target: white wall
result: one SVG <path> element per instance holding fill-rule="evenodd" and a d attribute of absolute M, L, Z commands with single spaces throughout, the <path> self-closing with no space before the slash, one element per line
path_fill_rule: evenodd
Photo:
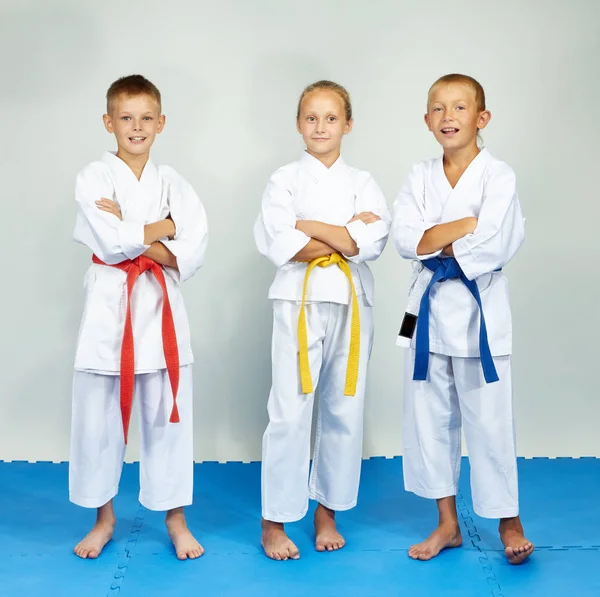
<path fill-rule="evenodd" d="M 438 1 L 223 0 L 219 3 L 180 1 L 0 1 L 0 169 L 4 268 L 0 296 L 1 320 L 0 459 L 63 460 L 68 458 L 72 361 L 82 302 L 82 278 L 91 255 L 70 240 L 75 214 L 73 192 L 75 173 L 114 144 L 101 125 L 105 89 L 118 76 L 140 72 L 157 84 L 163 93 L 168 126 L 155 145 L 154 161 L 171 164 L 192 182 L 205 202 L 212 234 L 205 268 L 185 287 L 196 356 L 195 456 L 197 460 L 259 460 L 270 378 L 270 307 L 265 294 L 275 271 L 254 249 L 252 226 L 268 176 L 277 167 L 296 158 L 302 148 L 294 123 L 297 96 L 306 84 L 327 77 L 348 86 L 354 102 L 355 128 L 343 147 L 348 162 L 373 173 L 391 203 L 410 164 L 440 152 L 422 123 L 427 88 L 440 74 L 468 72 L 483 82 L 494 117 L 484 136 L 490 151 L 515 167 L 524 212 L 528 218 L 528 240 L 507 271 L 511 280 L 515 335 L 515 397 L 520 455 L 600 455 L 598 367 L 600 280 L 596 232 L 600 218 L 598 129 L 600 88 L 600 3 L 590 0 L 509 1 L 488 3 L 477 0 Z M 373 268 L 377 280 L 376 341 L 371 363 L 364 456 L 401 454 L 401 350 L 393 345 L 403 310 L 410 264 L 399 259 L 391 244 Z M 137 458 L 135 434 L 128 457 Z"/>

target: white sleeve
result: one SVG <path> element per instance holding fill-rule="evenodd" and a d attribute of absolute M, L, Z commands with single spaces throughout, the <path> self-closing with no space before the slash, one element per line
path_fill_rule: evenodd
<path fill-rule="evenodd" d="M 75 195 L 78 206 L 78 210 L 74 232 L 74 240 L 89 247 L 99 259 L 110 265 L 138 257 L 149 247 L 144 244 L 144 222 L 128 221 L 121 221 L 114 215 L 99 209 L 94 202 L 102 198 L 113 199 L 113 188 L 112 183 L 108 175 L 99 164 L 91 164 L 82 171 L 77 177 Z"/>
<path fill-rule="evenodd" d="M 293 207 L 291 192 L 286 184 L 285 172 L 277 171 L 271 177 L 268 183 L 262 199 L 261 211 L 254 225 L 254 236 L 257 247 L 260 253 L 268 258 L 278 267 L 285 264 L 310 242 L 310 237 L 295 228 L 297 217 Z"/>
<path fill-rule="evenodd" d="M 179 272 L 179 280 L 183 282 L 192 277 L 203 265 L 208 241 L 208 224 L 205 210 L 199 198 L 192 187 L 184 178 L 176 174 L 176 179 L 169 184 L 169 204 L 170 214 L 176 228 L 176 232 L 172 240 L 160 240 L 176 258 Z"/>
<path fill-rule="evenodd" d="M 439 255 L 442 250 L 426 255 L 417 255 L 417 248 L 425 232 L 440 222 L 427 221 L 425 203 L 425 186 L 423 166 L 418 164 L 412 168 L 399 193 L 393 205 L 393 216 L 392 231 L 393 241 L 397 251 L 403 258 L 410 259 L 425 260 Z"/>
<path fill-rule="evenodd" d="M 468 279 L 472 280 L 483 274 L 492 272 L 506 265 L 514 256 L 524 241 L 525 233 L 525 221 L 523 217 L 516 189 L 516 178 L 514 172 L 505 163 L 501 168 L 492 174 L 485 184 L 483 201 L 475 231 L 453 243 L 454 255 Z"/>
<path fill-rule="evenodd" d="M 381 254 L 387 242 L 391 224 L 391 216 L 384 195 L 373 177 L 369 175 L 365 183 L 359 191 L 355 203 L 355 215 L 362 212 L 371 212 L 378 215 L 381 219 L 370 224 L 357 220 L 346 225 L 347 230 L 359 249 L 359 253 L 354 256 L 344 256 L 349 260 L 355 263 L 376 260 Z"/>

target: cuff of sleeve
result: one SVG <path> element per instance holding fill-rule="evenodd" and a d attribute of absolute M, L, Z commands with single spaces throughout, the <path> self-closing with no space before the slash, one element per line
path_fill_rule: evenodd
<path fill-rule="evenodd" d="M 359 249 L 363 246 L 370 244 L 369 232 L 368 225 L 360 220 L 356 220 L 349 223 L 345 226 L 349 234 L 356 244 Z"/>
<path fill-rule="evenodd" d="M 410 247 L 410 252 L 412 253 L 411 258 L 421 261 L 436 257 L 442 253 L 441 249 L 430 254 L 418 255 L 417 250 L 418 246 L 425 232 L 434 226 L 435 224 L 428 225 L 424 224 L 422 228 L 417 228 L 411 227 L 406 229 L 407 237 L 405 240 L 407 246 Z"/>
<path fill-rule="evenodd" d="M 181 254 L 182 253 L 181 248 L 176 240 L 170 240 L 166 239 L 160 241 L 175 257 L 177 261 L 177 268 L 179 272 L 179 282 L 183 282 L 190 278 L 195 272 L 191 268 L 187 266 L 186 261 Z"/>
<path fill-rule="evenodd" d="M 353 256 L 343 255 L 346 259 L 356 264 L 360 263 L 363 260 L 362 249 L 365 245 L 369 244 L 367 237 L 369 235 L 368 226 L 360 220 L 356 220 L 349 223 L 345 226 L 350 236 L 355 242 L 359 250 L 357 254 Z"/>
<path fill-rule="evenodd" d="M 150 245 L 144 245 L 144 224 L 139 222 L 125 221 L 121 221 L 118 230 L 119 241 L 121 245 L 123 254 L 124 254 L 130 259 L 134 259 L 141 255 Z"/>
<path fill-rule="evenodd" d="M 182 229 L 178 224 L 176 219 L 172 217 L 171 218 L 175 227 L 175 232 L 173 236 L 174 241 L 175 240 L 179 240 L 178 239 L 182 231 Z"/>
<path fill-rule="evenodd" d="M 269 259 L 278 267 L 285 264 L 310 242 L 311 238 L 299 230 L 295 229 L 290 229 L 279 234 L 271 245 L 268 254 Z"/>
<path fill-rule="evenodd" d="M 467 279 L 472 280 L 475 276 L 474 267 L 474 258 L 469 246 L 468 239 L 470 234 L 455 241 L 452 246 L 453 246 L 454 258 L 456 259 Z"/>

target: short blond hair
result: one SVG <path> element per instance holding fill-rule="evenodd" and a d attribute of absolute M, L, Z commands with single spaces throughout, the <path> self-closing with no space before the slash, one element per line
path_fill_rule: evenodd
<path fill-rule="evenodd" d="M 433 83 L 428 92 L 428 103 L 432 91 L 439 85 L 455 83 L 464 84 L 472 88 L 475 93 L 476 105 L 479 112 L 486 110 L 486 101 L 484 89 L 480 83 L 472 77 L 462 74 L 452 73 L 454 74 L 448 74 L 441 77 Z"/>

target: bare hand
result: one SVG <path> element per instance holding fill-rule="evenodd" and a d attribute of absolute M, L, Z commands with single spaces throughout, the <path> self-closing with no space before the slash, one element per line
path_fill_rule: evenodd
<path fill-rule="evenodd" d="M 120 220 L 122 220 L 121 210 L 120 209 L 118 203 L 108 199 L 104 198 L 96 202 L 96 206 L 101 210 L 114 215 Z"/>
<path fill-rule="evenodd" d="M 353 221 L 361 220 L 363 223 L 368 224 L 373 223 L 381 219 L 379 216 L 371 212 L 361 212 L 353 217 L 348 223 L 355 222 Z"/>

